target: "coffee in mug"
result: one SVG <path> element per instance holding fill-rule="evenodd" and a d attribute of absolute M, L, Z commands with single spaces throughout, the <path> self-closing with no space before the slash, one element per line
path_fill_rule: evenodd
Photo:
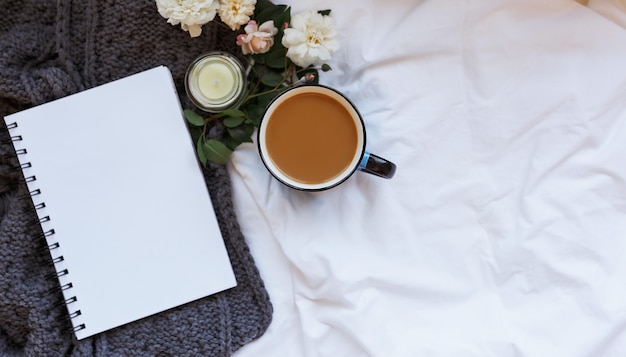
<path fill-rule="evenodd" d="M 343 182 L 357 170 L 374 174 L 386 178 L 391 178 L 395 172 L 395 164 L 365 151 L 366 132 L 362 118 L 354 105 L 344 96 L 336 90 L 320 85 L 305 85 L 290 89 L 278 96 L 267 108 L 261 121 L 258 134 L 259 151 L 262 159 L 269 172 L 281 182 L 293 188 L 312 191 L 328 189 Z"/>

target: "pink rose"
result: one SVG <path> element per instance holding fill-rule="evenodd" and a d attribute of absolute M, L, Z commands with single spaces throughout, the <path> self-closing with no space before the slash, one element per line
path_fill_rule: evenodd
<path fill-rule="evenodd" d="M 256 21 L 252 20 L 244 27 L 245 33 L 237 36 L 237 45 L 241 46 L 243 54 L 258 54 L 267 52 L 274 45 L 274 36 L 278 31 L 274 25 L 273 21 L 271 20 L 265 22 L 260 26 L 257 25 Z"/>

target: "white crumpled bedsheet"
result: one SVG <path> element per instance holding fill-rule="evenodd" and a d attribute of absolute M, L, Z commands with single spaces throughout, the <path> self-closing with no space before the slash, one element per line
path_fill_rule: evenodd
<path fill-rule="evenodd" d="M 274 319 L 266 334 L 236 353 L 236 357 L 279 356 L 412 356 L 513 357 L 626 356 L 626 3 L 622 0 L 589 1 L 559 0 L 403 0 L 287 1 L 294 10 L 332 8 L 343 46 L 330 63 L 334 70 L 323 75 L 322 82 L 343 91 L 359 107 L 367 127 L 368 150 L 396 162 L 399 171 L 391 181 L 358 172 L 340 187 L 321 193 L 301 193 L 282 186 L 265 170 L 252 143 L 239 148 L 229 165 L 238 217 L 275 307 Z"/>

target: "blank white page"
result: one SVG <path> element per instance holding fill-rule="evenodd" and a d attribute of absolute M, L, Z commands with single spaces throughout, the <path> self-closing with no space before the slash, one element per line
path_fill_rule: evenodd
<path fill-rule="evenodd" d="M 27 154 L 18 156 L 22 164 L 30 163 L 31 167 L 23 169 L 25 177 L 35 175 L 36 180 L 28 183 L 30 191 L 40 190 L 41 194 L 32 197 L 35 204 L 45 202 L 45 208 L 38 210 L 39 218 L 50 216 L 50 221 L 41 224 L 44 231 L 55 230 L 47 239 L 50 245 L 58 241 L 60 248 L 51 250 L 53 257 L 63 256 L 64 260 L 56 264 L 57 271 L 68 270 L 68 275 L 59 277 L 61 285 L 72 282 L 72 288 L 64 291 L 65 299 L 78 299 L 67 305 L 70 313 L 80 310 L 81 314 L 72 319 L 76 332 L 76 338 L 81 339 L 235 286 L 236 282 L 190 136 L 187 130 L 170 72 L 165 66 L 153 69 L 5 117 L 7 124 L 15 122 L 18 126 L 10 131 L 12 136 L 21 136 L 22 140 L 14 142 L 16 150 L 27 149 Z"/>

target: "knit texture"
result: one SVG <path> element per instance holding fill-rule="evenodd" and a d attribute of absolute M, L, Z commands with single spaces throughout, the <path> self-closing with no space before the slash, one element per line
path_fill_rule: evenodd
<path fill-rule="evenodd" d="M 237 287 L 109 331 L 85 340 L 75 341 L 69 331 L 71 327 L 56 279 L 45 278 L 55 270 L 45 261 L 49 256 L 12 148 L 8 131 L 0 120 L 0 247 L 0 356 L 229 356 L 244 345 L 263 334 L 271 321 L 272 309 L 269 298 L 237 222 L 232 205 L 230 181 L 225 166 L 210 165 L 203 171 L 237 281 Z M 209 50 L 225 50 L 239 55 L 233 32 L 210 23 L 199 38 L 192 38 L 178 27 L 173 27 L 159 16 L 154 0 L 116 1 L 80 1 L 0 0 L 0 8 L 4 15 L 0 25 L 0 117 L 160 65 L 165 65 L 172 71 L 183 107 L 191 107 L 183 86 L 184 72 L 194 58 Z M 85 131 L 89 130 L 89 113 L 85 113 Z"/>

